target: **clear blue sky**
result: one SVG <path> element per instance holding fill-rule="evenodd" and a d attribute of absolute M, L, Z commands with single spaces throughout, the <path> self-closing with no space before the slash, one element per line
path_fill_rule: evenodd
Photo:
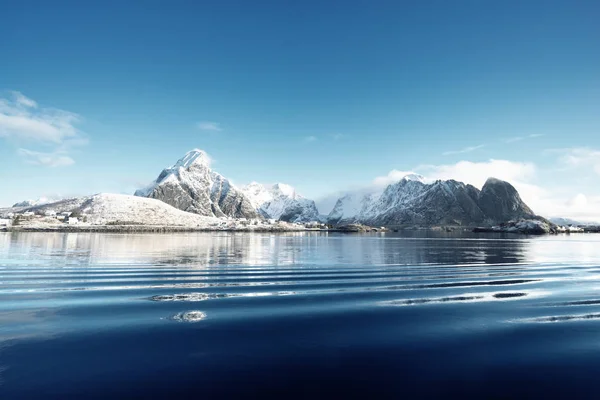
<path fill-rule="evenodd" d="M 4 1 L 1 8 L 0 41 L 0 82 L 6 117 L 0 121 L 0 206 L 45 194 L 83 194 L 103 191 L 132 192 L 192 148 L 204 148 L 214 159 L 214 168 L 237 183 L 282 181 L 296 186 L 300 192 L 314 199 L 336 190 L 368 184 L 392 170 L 410 171 L 422 165 L 450 166 L 462 160 L 483 164 L 492 159 L 535 164 L 534 185 L 548 187 L 556 175 L 550 167 L 562 163 L 566 168 L 578 163 L 565 158 L 578 149 L 586 149 L 584 164 L 590 172 L 600 166 L 600 84 L 600 2 L 596 1 L 263 1 L 44 1 Z M 68 120 L 58 129 L 75 129 L 50 139 L 22 131 L 29 128 L 6 120 L 17 113 L 25 119 Z M 18 101 L 13 90 L 38 103 L 36 108 Z M 76 121 L 54 111 L 50 107 L 79 115 Z M 576 192 L 586 189 L 582 182 Z"/>

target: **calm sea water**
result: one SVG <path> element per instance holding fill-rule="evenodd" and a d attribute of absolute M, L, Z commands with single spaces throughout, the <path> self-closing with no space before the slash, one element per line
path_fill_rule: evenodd
<path fill-rule="evenodd" d="M 462 396 L 484 398 L 533 397 L 600 398 L 600 235 L 583 235 L 538 237 L 457 235 L 414 232 L 409 234 L 344 235 L 308 234 L 189 234 L 151 235 L 19 233 L 0 233 L 0 399 L 40 398 L 193 397 L 199 398 L 266 397 L 407 397 Z"/>

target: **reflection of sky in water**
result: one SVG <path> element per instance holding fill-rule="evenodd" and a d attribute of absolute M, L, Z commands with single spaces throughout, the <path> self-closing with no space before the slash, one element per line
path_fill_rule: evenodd
<path fill-rule="evenodd" d="M 12 388 L 13 392 L 47 393 L 48 388 L 92 387 L 100 391 L 119 379 L 151 385 L 164 371 L 169 370 L 169 389 L 190 383 L 204 391 L 219 375 L 231 380 L 231 366 L 243 367 L 243 354 L 253 372 L 263 356 L 301 355 L 293 361 L 270 366 L 268 383 L 272 384 L 271 373 L 291 365 L 306 365 L 307 355 L 314 358 L 309 370 L 330 363 L 332 355 L 349 355 L 334 367 L 360 360 L 360 378 L 375 365 L 371 360 L 399 360 L 399 364 L 386 364 L 373 375 L 379 377 L 408 364 L 403 377 L 417 365 L 439 371 L 441 354 L 453 372 L 470 359 L 478 372 L 483 361 L 510 367 L 529 359 L 537 368 L 550 353 L 554 359 L 578 366 L 578 353 L 598 361 L 598 338 L 600 334 L 600 235 L 583 235 L 535 237 L 417 232 L 366 235 L 316 234 L 245 234 L 221 233 L 164 234 L 0 233 L 0 379 L 5 379 L 0 389 Z M 361 349 L 369 355 L 367 370 L 362 362 Z M 326 369 L 314 373 L 321 378 L 332 371 Z M 416 352 L 412 362 L 406 359 L 408 350 Z M 49 385 L 39 389 L 40 379 Z M 112 382 L 97 381 L 99 375 Z M 462 376 L 472 376 L 468 369 Z"/>
<path fill-rule="evenodd" d="M 0 322 L 3 326 L 0 340 L 81 329 L 108 329 L 136 324 L 156 324 L 158 320 L 201 321 L 208 315 L 212 321 L 221 317 L 234 318 L 277 313 L 284 315 L 305 310 L 352 309 L 357 306 L 408 305 L 416 307 L 459 306 L 477 303 L 501 303 L 538 304 L 542 298 L 556 310 L 572 308 L 578 301 L 593 307 L 600 281 L 600 235 L 530 237 L 464 234 L 458 236 L 441 232 L 409 232 L 402 234 L 354 235 L 309 233 L 271 234 L 218 233 L 139 234 L 135 235 L 72 233 L 0 233 Z M 183 305 L 199 301 L 206 309 L 187 315 Z M 272 302 L 284 302 L 285 306 L 272 307 Z M 561 317 L 551 314 L 531 317 Z M 554 320 L 570 320 L 567 315 Z"/>
<path fill-rule="evenodd" d="M 328 364 L 327 352 L 342 348 L 350 356 L 361 349 L 384 358 L 398 349 L 416 349 L 440 344 L 429 359 L 418 354 L 417 365 L 434 360 L 446 350 L 463 360 L 495 353 L 507 367 L 522 359 L 539 361 L 538 355 L 562 350 L 560 361 L 575 345 L 581 354 L 595 354 L 600 332 L 600 235 L 543 236 L 536 237 L 415 232 L 383 235 L 194 233 L 129 235 L 69 233 L 0 233 L 0 377 L 17 389 L 20 382 L 36 383 L 39 370 L 62 373 L 59 387 L 93 383 L 97 373 L 115 380 L 132 372 L 157 376 L 152 365 L 167 365 L 195 372 L 193 382 L 222 364 L 229 375 L 231 365 L 239 365 L 239 354 L 259 355 L 290 351 L 327 357 L 314 365 Z M 106 359 L 106 366 L 86 364 L 88 359 Z M 201 362 L 191 365 L 189 354 L 202 354 Z M 233 355 L 230 361 L 219 364 L 229 350 Z M 508 334 L 502 348 L 498 338 Z M 294 348 L 298 343 L 308 343 L 310 347 Z M 392 358 L 403 361 L 404 353 Z M 207 354 L 215 354 L 212 364 Z"/>

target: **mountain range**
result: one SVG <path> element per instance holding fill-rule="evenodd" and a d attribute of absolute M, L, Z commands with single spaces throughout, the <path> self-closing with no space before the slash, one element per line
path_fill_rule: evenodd
<path fill-rule="evenodd" d="M 495 224 L 522 218 L 534 218 L 535 214 L 523 201 L 516 190 L 510 183 L 493 178 L 488 179 L 481 190 L 471 185 L 453 180 L 440 180 L 427 184 L 422 176 L 411 174 L 388 186 L 381 192 L 362 194 L 347 194 L 339 199 L 327 216 L 320 215 L 314 202 L 299 195 L 292 186 L 281 183 L 266 185 L 254 182 L 239 189 L 229 180 L 210 168 L 210 160 L 206 153 L 197 149 L 189 152 L 172 166 L 163 170 L 152 184 L 135 192 L 136 196 L 158 199 L 178 209 L 210 217 L 257 218 L 275 219 L 290 222 L 305 222 L 318 220 L 334 224 L 358 223 L 387 226 L 411 225 L 415 226 L 454 225 L 470 226 L 484 224 Z"/>
<path fill-rule="evenodd" d="M 411 174 L 386 187 L 382 193 L 370 193 L 360 197 L 350 194 L 339 199 L 328 217 L 328 221 L 335 224 L 350 223 L 361 223 L 371 225 L 398 226 L 466 225 L 495 224 L 515 219 L 536 217 L 534 213 L 523 201 L 514 187 L 507 182 L 492 178 L 488 178 L 481 191 L 474 186 L 453 180 L 440 180 L 427 184 L 420 175 Z"/>

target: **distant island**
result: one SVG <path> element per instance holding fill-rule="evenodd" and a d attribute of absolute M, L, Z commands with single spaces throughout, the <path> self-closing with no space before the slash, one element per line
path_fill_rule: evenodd
<path fill-rule="evenodd" d="M 420 175 L 411 174 L 388 186 L 380 193 L 352 193 L 342 196 L 327 215 L 320 214 L 314 202 L 297 194 L 294 188 L 285 184 L 264 185 L 254 182 L 239 189 L 229 180 L 211 169 L 208 157 L 205 152 L 196 149 L 189 152 L 172 166 L 164 169 L 148 187 L 136 191 L 134 195 L 103 194 L 60 200 L 24 201 L 0 210 L 0 230 L 51 231 L 155 232 L 182 231 L 333 231 L 350 232 L 383 231 L 409 229 L 461 229 L 479 232 L 503 232 L 537 234 L 570 232 L 599 231 L 594 227 L 581 228 L 571 225 L 559 225 L 537 215 L 524 203 L 516 189 L 510 183 L 490 177 L 481 189 L 453 180 L 439 180 L 427 184 Z"/>

